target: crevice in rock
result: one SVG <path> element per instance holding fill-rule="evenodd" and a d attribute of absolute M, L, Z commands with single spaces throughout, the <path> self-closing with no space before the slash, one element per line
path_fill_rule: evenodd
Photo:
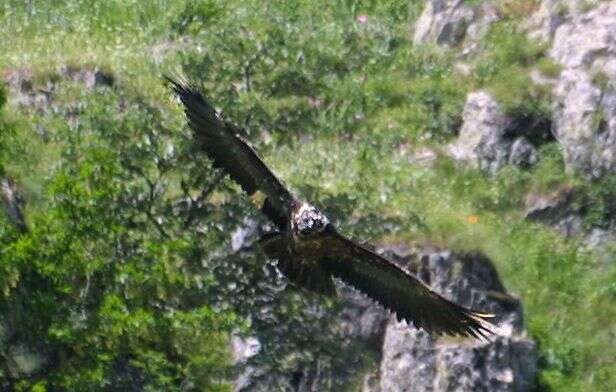
<path fill-rule="evenodd" d="M 514 140 L 520 137 L 525 138 L 533 147 L 538 148 L 545 144 L 556 140 L 551 131 L 552 125 L 551 119 L 544 117 L 535 117 L 527 115 L 513 117 L 505 128 L 503 137 Z"/>

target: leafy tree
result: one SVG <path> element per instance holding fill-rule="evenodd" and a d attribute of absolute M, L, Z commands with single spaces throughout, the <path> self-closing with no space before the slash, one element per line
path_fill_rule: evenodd
<path fill-rule="evenodd" d="M 81 94 L 83 105 L 76 125 L 56 128 L 53 137 L 60 149 L 60 158 L 44 186 L 45 208 L 32 209 L 28 217 L 28 231 L 20 234 L 4 218 L 0 227 L 0 242 L 3 250 L 0 255 L 1 280 L 2 348 L 6 360 L 2 370 L 3 388 L 47 390 L 226 390 L 230 374 L 228 333 L 242 326 L 233 313 L 212 307 L 202 289 L 211 280 L 206 255 L 224 249 L 223 228 L 216 227 L 216 214 L 191 224 L 186 218 L 189 212 L 179 206 L 185 197 L 173 187 L 181 180 L 181 172 L 194 157 L 178 123 L 158 107 L 139 97 L 128 97 L 118 90 L 105 89 Z M 14 364 L 17 349 L 28 352 L 33 362 L 29 370 Z M 196 156 L 194 166 L 204 162 Z"/>

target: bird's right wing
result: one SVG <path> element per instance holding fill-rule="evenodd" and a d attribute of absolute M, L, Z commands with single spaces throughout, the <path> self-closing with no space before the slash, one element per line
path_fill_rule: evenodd
<path fill-rule="evenodd" d="M 323 245 L 328 251 L 328 256 L 320 261 L 320 265 L 334 276 L 363 293 L 397 315 L 398 319 L 403 319 L 432 333 L 440 334 L 480 337 L 485 338 L 494 332 L 489 329 L 490 324 L 485 320 L 493 316 L 472 311 L 449 301 L 433 291 L 415 277 L 384 257 L 332 230 L 328 235 Z"/>
<path fill-rule="evenodd" d="M 252 195 L 259 190 L 267 197 L 263 206 L 263 211 L 281 230 L 285 227 L 293 199 L 292 195 L 261 159 L 253 148 L 237 134 L 237 130 L 234 126 L 222 120 L 210 103 L 206 100 L 201 92 L 189 84 L 166 77 L 183 104 L 188 121 L 202 149 L 213 162 L 214 166 L 223 169 L 231 178 L 237 182 L 248 195 Z"/>

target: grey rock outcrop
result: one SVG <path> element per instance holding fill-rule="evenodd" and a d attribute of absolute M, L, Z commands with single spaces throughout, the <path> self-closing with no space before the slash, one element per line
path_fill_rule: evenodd
<path fill-rule="evenodd" d="M 232 336 L 232 356 L 238 368 L 233 382 L 235 391 L 267 391 L 271 390 L 298 391 L 308 391 L 331 390 L 332 381 L 349 380 L 359 369 L 363 365 L 361 360 L 352 361 L 346 364 L 344 371 L 335 372 L 329 368 L 326 361 L 322 362 L 320 358 L 314 358 L 313 363 L 303 367 L 295 368 L 290 372 L 279 375 L 272 376 L 268 367 L 250 361 L 262 350 L 263 345 L 259 338 L 252 336 L 248 337 Z M 343 301 L 343 305 L 338 313 L 334 315 L 335 321 L 333 326 L 335 335 L 340 339 L 336 344 L 345 351 L 366 353 L 370 356 L 380 357 L 383 336 L 387 319 L 386 311 L 365 296 L 338 282 L 337 290 Z M 298 348 L 298 352 L 288 354 L 287 362 L 294 362 L 297 356 L 304 355 Z M 325 318 L 331 316 L 324 313 L 318 317 Z M 332 333 L 326 331 L 320 333 Z"/>
<path fill-rule="evenodd" d="M 571 188 L 562 188 L 548 194 L 536 194 L 534 193 L 527 195 L 525 202 L 526 208 L 526 218 L 535 221 L 554 227 L 564 235 L 569 236 L 579 234 L 582 230 L 583 221 L 581 207 L 574 202 L 575 194 L 575 190 Z"/>
<path fill-rule="evenodd" d="M 566 237 L 578 236 L 586 246 L 594 251 L 597 257 L 612 262 L 614 258 L 614 246 L 616 238 L 616 220 L 613 216 L 609 217 L 598 226 L 588 227 L 588 221 L 585 225 L 585 218 L 593 202 L 583 191 L 574 187 L 563 187 L 547 193 L 531 193 L 526 196 L 525 203 L 525 217 L 530 220 L 544 224 L 555 229 Z"/>
<path fill-rule="evenodd" d="M 253 242 L 258 239 L 259 236 L 262 232 L 261 228 L 256 220 L 248 219 L 243 223 L 245 224 L 239 227 L 232 233 L 231 238 L 231 251 L 236 252 L 243 248 L 250 247 Z"/>
<path fill-rule="evenodd" d="M 536 163 L 538 156 L 535 144 L 550 138 L 549 125 L 544 119 L 512 118 L 504 114 L 499 103 L 488 93 L 484 91 L 477 91 L 468 95 L 463 114 L 463 123 L 457 140 L 447 148 L 451 156 L 457 160 L 463 160 L 488 171 L 493 172 L 507 164 L 527 167 Z"/>
<path fill-rule="evenodd" d="M 97 68 L 80 68 L 69 66 L 62 66 L 57 69 L 55 73 L 50 74 L 40 80 L 35 82 L 35 78 L 31 71 L 25 70 L 8 70 L 3 73 L 2 78 L 9 88 L 10 92 L 9 97 L 10 102 L 15 106 L 32 108 L 36 110 L 43 111 L 53 106 L 54 98 L 59 81 L 63 80 L 82 85 L 87 89 L 91 89 L 99 87 L 111 86 L 116 82 L 113 75 Z"/>
<path fill-rule="evenodd" d="M 566 22 L 577 9 L 576 4 L 577 0 L 542 0 L 537 9 L 525 22 L 525 27 L 528 32 L 530 38 L 546 42 L 551 41 L 557 28 L 562 24 Z"/>
<path fill-rule="evenodd" d="M 464 52 L 469 52 L 474 48 L 475 44 L 491 23 L 499 18 L 496 8 L 488 2 L 480 2 L 475 5 L 470 5 L 462 0 L 431 0 L 426 2 L 424 10 L 415 25 L 413 36 L 414 44 L 424 44 L 429 43 L 447 47 L 454 47 L 464 42 L 466 43 Z"/>
<path fill-rule="evenodd" d="M 616 2 L 582 2 L 571 0 L 545 0 L 540 2 L 536 10 L 523 24 L 530 38 L 553 43 L 549 56 L 564 68 L 554 83 L 553 94 L 554 103 L 551 126 L 553 135 L 562 146 L 567 167 L 590 178 L 597 178 L 616 171 Z M 459 138 L 452 151 L 454 157 L 470 161 L 492 172 L 505 164 L 530 165 L 538 158 L 531 142 L 527 139 L 512 140 L 504 135 L 509 121 L 498 109 L 498 104 L 480 93 L 471 93 L 465 109 L 465 122 Z M 415 24 L 413 37 L 414 43 L 430 43 L 450 48 L 457 47 L 459 57 L 473 52 L 479 40 L 490 24 L 499 19 L 499 13 L 492 2 L 467 3 L 460 0 L 432 0 L 426 2 L 425 9 Z"/>
<path fill-rule="evenodd" d="M 261 349 L 261 343 L 255 336 L 243 337 L 239 335 L 232 335 L 231 340 L 231 353 L 233 361 L 241 370 L 236 374 L 234 382 L 234 387 L 236 391 L 246 390 L 251 384 L 251 380 L 259 376 L 260 369 L 247 363 L 251 358 L 258 354 Z"/>
<path fill-rule="evenodd" d="M 555 106 L 553 118 L 555 138 L 563 145 L 565 160 L 569 168 L 593 178 L 616 172 L 616 2 L 606 2 L 587 12 L 574 15 L 555 30 L 553 46 L 549 55 L 564 67 L 554 92 Z"/>
<path fill-rule="evenodd" d="M 385 323 L 387 319 L 387 314 L 385 310 L 362 294 L 344 285 L 339 285 L 337 290 L 341 295 L 344 301 L 344 306 L 339 316 L 339 326 L 342 331 L 344 336 L 350 339 L 358 339 L 370 345 L 380 344 Z"/>
<path fill-rule="evenodd" d="M 12 180 L 8 177 L 4 176 L 5 177 L 0 176 L 0 203 L 8 219 L 14 226 L 20 230 L 25 230 L 26 228 L 25 219 L 23 213 L 24 201 L 22 196 Z"/>
<path fill-rule="evenodd" d="M 468 161 L 477 166 L 495 169 L 506 163 L 510 143 L 504 139 L 505 130 L 511 119 L 505 115 L 497 101 L 489 93 L 479 90 L 468 95 L 463 114 L 463 123 L 457 141 L 451 146 L 450 151 L 455 159 Z"/>
<path fill-rule="evenodd" d="M 285 324 L 289 319 L 252 336 L 232 336 L 232 354 L 236 367 L 233 383 L 235 391 L 261 391 L 278 390 L 309 391 L 332 390 L 332 385 L 342 385 L 349 381 L 363 366 L 363 358 L 353 353 L 365 353 L 369 356 L 379 356 L 385 324 L 387 317 L 386 311 L 365 296 L 337 281 L 337 291 L 343 303 L 336 306 L 335 312 L 328 312 L 315 295 L 304 292 L 300 293 L 298 288 L 288 288 L 302 309 L 302 318 L 307 322 L 300 327 L 306 329 L 300 331 Z M 254 242 L 263 232 L 270 231 L 259 225 L 257 221 L 248 219 L 232 233 L 231 252 L 238 255 L 244 252 L 254 253 Z M 262 358 L 272 354 L 266 351 L 272 349 L 272 344 L 287 347 L 293 345 L 292 333 L 312 335 L 307 339 L 316 341 L 308 347 L 297 347 L 281 350 L 280 357 L 283 368 L 272 369 L 271 364 Z M 275 300 L 269 298 L 261 301 L 253 316 L 273 320 L 278 317 L 274 307 Z M 268 295 L 283 296 L 288 283 L 271 264 L 263 268 L 272 274 L 272 284 L 276 285 L 275 293 L 268 291 Z M 333 350 L 340 350 L 350 360 L 343 363 L 343 368 L 333 366 L 328 353 Z M 235 279 L 243 275 L 237 262 L 233 264 Z M 279 334 L 272 329 L 280 329 Z M 319 345 L 327 342 L 326 347 Z M 253 294 L 253 299 L 260 294 Z"/>
<path fill-rule="evenodd" d="M 522 324 L 522 310 L 519 301 L 506 294 L 490 261 L 480 255 L 474 254 L 462 256 L 446 251 L 425 251 L 419 254 L 418 275 L 439 293 L 463 305 L 495 313 L 501 335 L 490 342 L 459 340 L 448 338 L 433 338 L 423 331 L 390 318 L 385 334 L 380 372 L 380 391 L 470 391 L 474 390 L 505 391 L 529 391 L 533 388 L 537 366 L 537 346 L 525 336 Z"/>

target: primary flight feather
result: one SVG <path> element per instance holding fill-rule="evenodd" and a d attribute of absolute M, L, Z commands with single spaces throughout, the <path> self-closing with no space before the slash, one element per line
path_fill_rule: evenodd
<path fill-rule="evenodd" d="M 312 205 L 295 197 L 265 164 L 254 149 L 238 134 L 238 129 L 222 119 L 198 89 L 186 83 L 166 77 L 182 102 L 190 126 L 200 147 L 218 168 L 222 169 L 250 195 L 260 191 L 266 196 L 262 209 L 265 215 L 278 227 L 279 231 L 264 235 L 259 242 L 267 257 L 278 259 L 278 267 L 290 281 L 303 288 L 325 295 L 335 295 L 333 278 L 337 278 L 365 294 L 404 320 L 431 333 L 485 338 L 492 333 L 486 320 L 492 316 L 470 310 L 449 301 L 433 291 L 414 276 L 386 258 L 340 234 L 325 215 Z"/>

